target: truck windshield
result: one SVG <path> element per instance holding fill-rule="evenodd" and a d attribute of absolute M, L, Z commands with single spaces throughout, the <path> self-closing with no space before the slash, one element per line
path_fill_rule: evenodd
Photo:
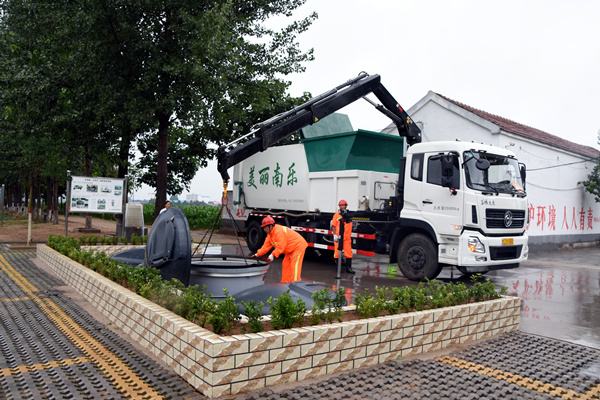
<path fill-rule="evenodd" d="M 468 151 L 464 153 L 464 165 L 467 185 L 472 189 L 483 191 L 491 191 L 499 193 L 524 194 L 523 183 L 521 179 L 518 161 L 510 157 L 475 151 Z M 480 169 L 477 164 L 478 160 L 487 160 L 490 165 L 488 169 Z"/>

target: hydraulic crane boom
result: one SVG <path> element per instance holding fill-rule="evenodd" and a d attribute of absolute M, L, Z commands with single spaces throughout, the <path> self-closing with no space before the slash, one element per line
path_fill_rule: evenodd
<path fill-rule="evenodd" d="M 405 137 L 409 145 L 421 142 L 421 131 L 395 99 L 380 82 L 380 76 L 361 73 L 357 77 L 346 82 L 329 91 L 315 97 L 303 104 L 281 114 L 275 116 L 254 126 L 249 133 L 218 149 L 217 155 L 218 163 L 218 169 L 225 184 L 230 178 L 227 169 L 257 153 L 263 151 L 302 128 L 312 124 L 363 97 L 392 120 L 397 127 L 400 136 Z M 374 94 L 382 104 L 376 105 L 365 97 L 370 93 Z M 248 141 L 242 141 L 248 137 Z"/>

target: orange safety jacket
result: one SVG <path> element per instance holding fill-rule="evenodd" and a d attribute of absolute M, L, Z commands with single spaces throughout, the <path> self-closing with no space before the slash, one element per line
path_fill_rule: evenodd
<path fill-rule="evenodd" d="M 264 255 L 274 247 L 272 254 L 277 259 L 281 254 L 285 255 L 282 264 L 281 279 L 281 283 L 289 283 L 301 281 L 301 275 L 303 259 L 305 251 L 308 245 L 304 238 L 298 233 L 287 227 L 276 224 L 268 235 L 263 245 L 256 253 L 259 257 Z"/>
<path fill-rule="evenodd" d="M 306 240 L 298 233 L 290 228 L 281 225 L 275 224 L 274 227 L 267 236 L 263 245 L 255 254 L 260 257 L 264 255 L 274 248 L 272 253 L 275 258 L 277 258 L 282 254 L 286 255 L 300 249 L 305 250 L 307 246 Z"/>
<path fill-rule="evenodd" d="M 342 223 L 342 215 L 338 212 L 336 212 L 333 217 L 331 222 L 332 230 L 335 235 L 340 235 L 340 229 L 343 224 L 343 237 L 342 246 L 343 256 L 346 258 L 352 258 L 352 241 L 351 237 L 352 231 L 352 222 Z M 334 258 L 338 258 L 338 241 L 336 241 L 334 245 Z"/>

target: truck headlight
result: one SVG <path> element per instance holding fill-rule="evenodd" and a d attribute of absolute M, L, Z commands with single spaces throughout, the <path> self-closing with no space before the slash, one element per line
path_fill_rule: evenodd
<path fill-rule="evenodd" d="M 468 248 L 471 252 L 476 253 L 485 253 L 485 247 L 483 243 L 476 237 L 469 237 L 468 242 Z"/>

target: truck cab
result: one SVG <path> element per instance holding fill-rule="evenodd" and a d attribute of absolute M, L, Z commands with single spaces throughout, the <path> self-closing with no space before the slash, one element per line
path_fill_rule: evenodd
<path fill-rule="evenodd" d="M 528 257 L 527 234 L 527 203 L 525 191 L 525 168 L 518 161 L 513 153 L 505 149 L 481 144 L 457 141 L 417 143 L 407 150 L 404 174 L 400 179 L 400 213 L 392 245 L 397 249 L 392 255 L 393 261 L 397 261 L 402 272 L 412 279 L 430 279 L 438 275 L 441 268 L 446 265 L 455 266 L 463 273 L 484 273 L 493 269 L 516 267 Z"/>

